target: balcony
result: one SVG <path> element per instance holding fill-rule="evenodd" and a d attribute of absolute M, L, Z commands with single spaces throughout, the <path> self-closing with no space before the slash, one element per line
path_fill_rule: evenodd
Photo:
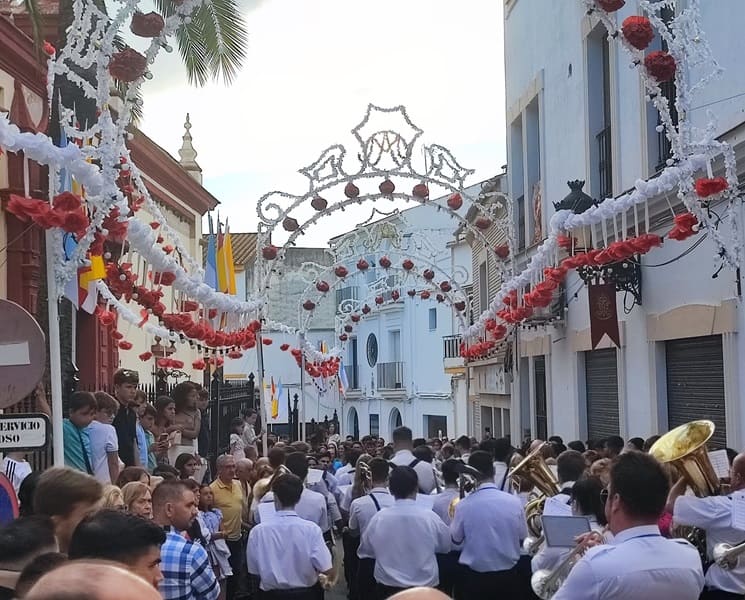
<path fill-rule="evenodd" d="M 355 363 L 354 365 L 344 365 L 343 367 L 345 371 L 346 376 L 349 390 L 360 390 L 359 379 L 359 371 L 358 367 Z"/>
<path fill-rule="evenodd" d="M 404 388 L 404 362 L 392 362 L 390 363 L 377 363 L 377 388 L 380 390 L 395 390 Z"/>
<path fill-rule="evenodd" d="M 460 355 L 460 345 L 462 340 L 460 335 L 450 335 L 446 336 L 443 336 L 443 366 L 446 371 L 452 369 L 460 369 L 464 367 L 465 361 Z"/>

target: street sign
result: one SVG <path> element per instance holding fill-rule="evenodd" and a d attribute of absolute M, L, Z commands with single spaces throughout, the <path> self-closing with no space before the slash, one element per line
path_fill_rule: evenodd
<path fill-rule="evenodd" d="M 46 349 L 44 333 L 36 320 L 22 307 L 8 300 L 0 300 L 0 410 L 12 406 L 30 394 L 42 378 L 46 361 Z"/>
<path fill-rule="evenodd" d="M 0 415 L 0 452 L 7 452 L 45 448 L 48 441 L 50 426 L 50 422 L 46 414 L 28 413 L 26 414 L 8 414 Z"/>

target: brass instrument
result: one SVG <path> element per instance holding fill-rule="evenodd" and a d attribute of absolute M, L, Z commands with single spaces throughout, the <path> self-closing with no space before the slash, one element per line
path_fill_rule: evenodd
<path fill-rule="evenodd" d="M 544 569 L 539 569 L 532 574 L 531 581 L 531 586 L 535 594 L 542 600 L 546 600 L 552 597 L 558 590 L 564 582 L 577 561 L 588 546 L 591 541 L 598 541 L 602 543 L 602 536 L 597 532 L 591 532 L 582 542 L 578 544 L 562 562 L 554 570 Z"/>
<path fill-rule="evenodd" d="M 542 530 L 540 519 L 545 503 L 546 498 L 558 494 L 560 490 L 557 480 L 544 459 L 541 452 L 545 444 L 544 443 L 529 454 L 510 470 L 509 477 L 517 487 L 523 480 L 527 480 L 533 488 L 538 490 L 539 494 L 529 500 L 525 507 L 525 511 L 528 528 L 534 538 L 540 537 Z"/>
<path fill-rule="evenodd" d="M 707 420 L 696 420 L 677 427 L 666 433 L 650 448 L 649 453 L 662 463 L 670 464 L 688 484 L 697 497 L 705 497 L 719 494 L 720 490 L 719 480 L 707 454 L 706 444 L 715 431 L 714 422 Z M 676 531 L 679 536 L 684 538 L 697 548 L 704 564 L 707 560 L 706 537 L 704 531 L 695 527 L 677 526 Z"/>
<path fill-rule="evenodd" d="M 714 546 L 712 553 L 712 558 L 718 566 L 725 570 L 736 568 L 738 564 L 740 555 L 745 553 L 745 542 L 735 545 L 725 543 L 721 543 Z"/>
<path fill-rule="evenodd" d="M 523 541 L 522 546 L 523 553 L 533 557 L 538 551 L 545 540 L 545 536 L 542 534 L 537 537 L 530 536 L 526 537 Z"/>
<path fill-rule="evenodd" d="M 481 472 L 463 463 L 458 466 L 459 474 L 459 496 L 452 499 L 448 508 L 448 513 L 451 520 L 454 518 L 455 510 L 458 503 L 469 493 L 476 489 L 478 478 Z"/>

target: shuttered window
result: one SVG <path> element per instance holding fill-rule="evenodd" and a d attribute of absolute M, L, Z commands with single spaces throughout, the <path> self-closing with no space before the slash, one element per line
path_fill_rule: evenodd
<path fill-rule="evenodd" d="M 612 348 L 585 352 L 585 367 L 588 440 L 599 440 L 609 436 L 619 434 L 619 416 L 618 381 L 616 349 Z"/>
<path fill-rule="evenodd" d="M 668 424 L 670 429 L 693 420 L 708 419 L 715 423 L 716 430 L 710 442 L 711 448 L 724 448 L 726 444 L 726 428 L 722 339 L 719 335 L 672 340 L 665 342 L 666 352 Z"/>
<path fill-rule="evenodd" d="M 547 401 L 546 378 L 546 365 L 545 356 L 537 356 L 534 360 L 534 372 L 535 380 L 534 384 L 535 398 L 536 437 L 543 440 L 547 439 L 548 435 L 547 422 Z"/>

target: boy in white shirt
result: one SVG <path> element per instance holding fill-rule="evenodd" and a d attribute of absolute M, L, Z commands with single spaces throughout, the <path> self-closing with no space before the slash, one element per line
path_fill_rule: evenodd
<path fill-rule="evenodd" d="M 6 455 L 2 462 L 1 470 L 12 484 L 17 495 L 20 487 L 23 480 L 33 471 L 30 465 L 26 460 L 26 454 L 23 452 L 11 452 Z"/>
<path fill-rule="evenodd" d="M 103 484 L 115 483 L 118 478 L 120 467 L 118 452 L 118 439 L 116 431 L 112 424 L 113 420 L 119 409 L 119 404 L 110 394 L 100 391 L 94 394 L 96 399 L 97 409 L 96 415 L 88 429 L 88 433 L 90 441 L 91 459 L 91 465 L 95 478 Z"/>

